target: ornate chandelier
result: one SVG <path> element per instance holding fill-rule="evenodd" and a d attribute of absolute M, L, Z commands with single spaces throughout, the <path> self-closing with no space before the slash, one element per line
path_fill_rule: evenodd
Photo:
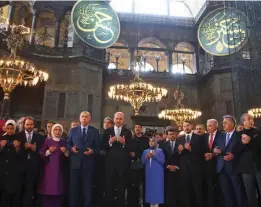
<path fill-rule="evenodd" d="M 261 116 L 261 108 L 253 108 L 248 110 L 248 114 L 254 117 L 255 118 L 260 118 Z"/>
<path fill-rule="evenodd" d="M 174 97 L 177 102 L 176 106 L 172 109 L 166 109 L 161 111 L 158 115 L 159 118 L 161 119 L 165 119 L 173 121 L 175 121 L 178 126 L 181 126 L 183 121 L 187 120 L 189 121 L 194 120 L 201 116 L 203 114 L 199 111 L 190 109 L 191 108 L 184 108 L 184 104 L 183 106 L 182 101 L 184 99 L 184 95 L 183 90 L 182 92 L 179 86 L 178 87 L 174 93 Z"/>
<path fill-rule="evenodd" d="M 0 84 L 3 89 L 4 93 L 4 99 L 9 99 L 10 94 L 14 89 L 17 85 L 32 86 L 36 85 L 40 81 L 47 81 L 49 76 L 46 72 L 37 69 L 33 63 L 27 61 L 22 59 L 16 55 L 17 51 L 23 47 L 24 43 L 23 34 L 27 34 L 30 33 L 30 29 L 22 25 L 17 26 L 12 24 L 11 29 L 11 34 L 7 38 L 7 45 L 10 50 L 12 55 L 0 58 Z"/>
<path fill-rule="evenodd" d="M 141 62 L 141 56 L 138 55 L 134 57 L 134 62 L 131 67 L 135 76 L 134 80 L 133 80 L 128 84 L 118 84 L 110 86 L 108 94 L 109 98 L 117 100 L 122 100 L 131 104 L 134 110 L 135 114 L 135 115 L 139 115 L 139 112 L 142 105 L 147 102 L 157 102 L 161 101 L 162 97 L 166 96 L 167 94 L 167 89 L 154 86 L 150 83 L 147 83 L 144 81 L 139 77 L 140 71 L 141 70 L 137 70 L 137 66 L 141 67 L 142 63 Z"/>

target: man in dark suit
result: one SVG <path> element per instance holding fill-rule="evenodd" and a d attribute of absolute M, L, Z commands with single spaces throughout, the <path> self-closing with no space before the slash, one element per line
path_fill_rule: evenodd
<path fill-rule="evenodd" d="M 94 189 L 93 204 L 98 207 L 106 207 L 105 198 L 105 184 L 106 180 L 105 173 L 105 158 L 106 152 L 105 150 L 101 150 L 99 154 L 95 155 L 94 172 Z M 105 117 L 103 123 L 103 129 L 105 130 L 113 126 L 113 120 L 109 117 Z M 100 139 L 102 138 L 102 134 L 100 134 Z"/>
<path fill-rule="evenodd" d="M 217 166 L 216 158 L 213 153 L 213 148 L 218 137 L 221 133 L 217 130 L 218 126 L 218 121 L 214 119 L 210 119 L 208 120 L 207 121 L 207 132 L 204 136 L 204 149 L 205 147 L 204 154 L 205 159 L 204 164 L 203 180 L 204 182 L 204 200 L 206 204 L 205 206 L 208 207 L 213 207 L 218 206 L 218 194 L 217 195 L 218 189 L 218 179 L 216 171 L 216 164 Z"/>
<path fill-rule="evenodd" d="M 99 131 L 95 128 L 89 125 L 91 120 L 91 116 L 89 112 L 85 111 L 80 114 L 80 121 L 81 125 L 77 127 L 71 129 L 70 133 L 68 137 L 67 144 L 68 151 L 70 152 L 70 207 L 80 206 L 81 189 L 84 200 L 84 207 L 91 207 L 92 191 L 92 174 L 94 163 L 94 154 L 98 154 L 100 152 L 99 147 L 100 142 Z"/>
<path fill-rule="evenodd" d="M 165 165 L 164 163 L 165 171 L 165 198 L 166 198 L 165 202 L 167 207 L 177 207 L 180 199 L 180 179 L 179 174 L 180 158 L 181 156 L 178 150 L 178 145 L 176 144 L 176 140 L 178 136 L 179 132 L 179 130 L 175 128 L 171 128 L 169 127 L 166 132 L 167 136 L 167 141 L 162 145 L 162 149 L 164 153 L 165 157 Z"/>
<path fill-rule="evenodd" d="M 124 120 L 124 115 L 121 111 L 114 114 L 114 127 L 105 130 L 102 139 L 101 145 L 102 149 L 107 151 L 105 160 L 106 170 L 106 189 L 105 193 L 108 207 L 113 207 L 113 194 L 116 188 L 117 192 L 117 200 L 116 202 L 118 207 L 125 207 L 125 190 L 127 179 L 127 175 L 130 169 L 130 153 L 134 152 L 132 144 L 132 136 L 131 131 L 123 126 Z"/>
<path fill-rule="evenodd" d="M 146 203 L 145 202 L 145 170 L 141 161 L 141 158 L 144 151 L 145 150 L 149 148 L 149 137 L 148 137 L 142 133 L 142 125 L 138 123 L 136 123 L 134 127 L 134 133 L 133 139 L 134 153 L 131 153 L 131 167 L 129 177 L 128 187 L 127 192 L 128 192 L 127 197 L 127 206 L 130 207 L 134 207 L 132 206 L 138 207 L 141 205 L 144 207 L 148 207 L 150 205 Z M 140 192 L 140 187 L 142 184 L 142 194 L 143 192 L 142 196 Z M 143 202 L 143 206 L 142 204 L 141 199 L 142 197 Z"/>
<path fill-rule="evenodd" d="M 239 157 L 235 151 L 235 147 L 240 143 L 241 138 L 241 134 L 235 130 L 236 122 L 234 117 L 230 115 L 223 116 L 223 127 L 224 131 L 216 140 L 214 144 L 214 149 L 213 151 L 217 157 L 217 172 L 219 175 L 219 184 L 224 200 L 223 207 L 241 207 L 245 206 L 245 202 L 244 197 L 242 185 L 240 178 L 235 172 Z"/>
<path fill-rule="evenodd" d="M 248 204 L 246 205 L 249 207 L 257 207 L 258 203 L 257 199 L 256 192 L 258 192 L 260 198 L 261 182 L 261 140 L 260 131 L 254 127 L 254 121 L 252 116 L 246 113 L 241 116 L 241 121 L 244 127 L 241 132 L 241 137 L 240 144 L 235 148 L 239 153 L 239 162 L 237 166 L 237 171 L 242 177 L 242 178 L 246 192 L 247 200 Z"/>
<path fill-rule="evenodd" d="M 187 207 L 202 207 L 203 201 L 202 170 L 204 159 L 204 138 L 192 132 L 193 124 L 189 121 L 183 121 L 183 131 L 186 133 L 178 139 L 176 144 L 181 155 L 180 162 L 180 178 L 181 184 L 180 182 L 181 190 L 181 200 L 182 206 Z"/>
<path fill-rule="evenodd" d="M 32 117 L 25 117 L 23 126 L 24 130 L 18 133 L 17 136 L 20 137 L 24 146 L 25 150 L 24 154 L 23 171 L 23 199 L 22 204 L 23 202 L 23 207 L 32 207 L 35 200 L 36 193 L 36 189 L 42 168 L 41 169 L 42 165 L 41 159 L 38 153 L 44 142 L 45 138 L 39 134 L 33 131 L 34 127 L 34 118 Z"/>

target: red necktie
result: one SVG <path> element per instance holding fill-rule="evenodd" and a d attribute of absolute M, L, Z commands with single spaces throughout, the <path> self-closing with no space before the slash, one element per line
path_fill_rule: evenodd
<path fill-rule="evenodd" d="M 212 148 L 214 136 L 212 132 L 210 135 L 209 147 L 210 151 Z"/>

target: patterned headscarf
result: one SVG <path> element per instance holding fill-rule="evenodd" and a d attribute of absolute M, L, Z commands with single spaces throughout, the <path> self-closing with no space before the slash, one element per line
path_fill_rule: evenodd
<path fill-rule="evenodd" d="M 54 124 L 52 127 L 51 132 L 52 138 L 62 138 L 60 137 L 55 137 L 54 133 L 54 129 L 57 127 L 60 127 L 62 132 L 61 133 L 61 137 L 63 133 L 63 126 L 62 125 L 57 123 L 58 124 Z"/>

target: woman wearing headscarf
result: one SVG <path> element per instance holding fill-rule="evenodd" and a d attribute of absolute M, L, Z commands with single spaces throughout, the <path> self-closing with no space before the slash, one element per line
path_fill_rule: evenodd
<path fill-rule="evenodd" d="M 149 143 L 150 148 L 144 151 L 142 157 L 142 161 L 145 166 L 145 184 L 146 182 L 145 189 L 145 202 L 151 205 L 151 207 L 158 207 L 159 204 L 163 204 L 164 202 L 164 166 L 165 159 L 164 154 L 162 150 L 158 148 L 156 148 L 157 144 L 157 143 L 155 138 L 150 138 Z"/>
<path fill-rule="evenodd" d="M 44 170 L 42 178 L 40 182 L 38 193 L 42 196 L 42 207 L 58 207 L 62 206 L 63 197 L 66 191 L 65 176 L 65 167 L 66 159 L 69 155 L 66 147 L 66 140 L 62 139 L 61 137 L 63 133 L 63 129 L 62 125 L 58 124 L 53 124 L 51 131 L 51 138 L 46 140 L 40 151 L 40 154 L 44 161 Z"/>
<path fill-rule="evenodd" d="M 8 120 L 5 124 L 4 131 L 5 129 L 5 134 L 0 137 L 0 191 L 2 191 L 1 196 L 1 200 L 0 207 L 19 207 L 20 205 L 21 181 L 21 177 L 22 173 L 21 168 L 21 162 L 23 158 L 22 154 L 23 152 L 23 145 L 21 145 L 21 140 L 17 137 L 15 133 L 16 129 L 16 122 L 13 120 Z"/>

